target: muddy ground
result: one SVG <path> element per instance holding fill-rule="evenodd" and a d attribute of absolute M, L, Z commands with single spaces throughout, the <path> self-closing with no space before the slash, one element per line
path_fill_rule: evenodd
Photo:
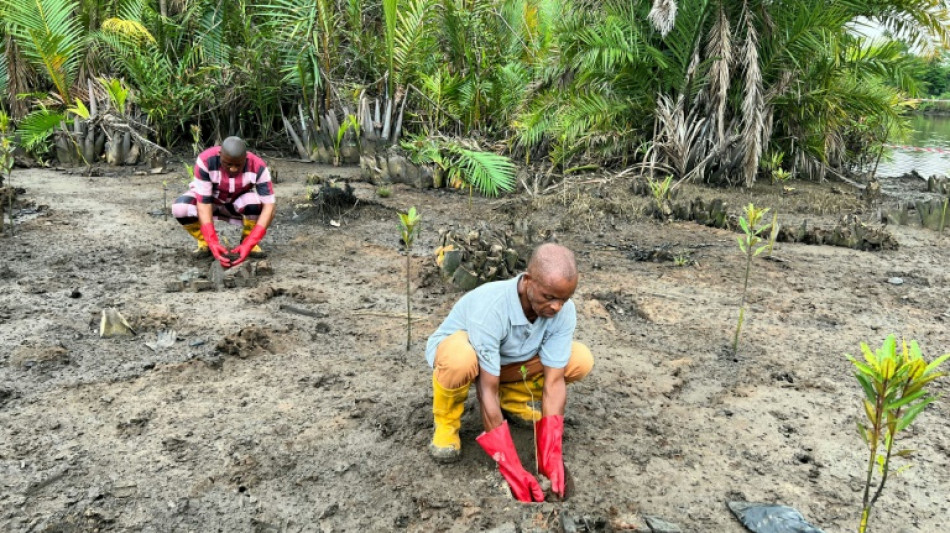
<path fill-rule="evenodd" d="M 854 428 L 860 412 L 859 389 L 843 353 L 858 353 L 860 341 L 878 344 L 891 332 L 918 340 L 929 359 L 950 350 L 949 237 L 915 226 L 889 227 L 901 245 L 897 251 L 872 252 L 799 244 L 778 244 L 774 260 L 755 260 L 746 323 L 738 356 L 730 354 L 743 263 L 733 233 L 685 222 L 660 224 L 638 214 L 648 200 L 628 194 L 623 180 L 579 179 L 539 198 L 521 195 L 491 201 L 452 191 L 417 191 L 398 186 L 384 199 L 368 184 L 355 184 L 360 206 L 324 217 L 307 207 L 308 175 L 356 175 L 356 171 L 273 160 L 279 171 L 278 215 L 264 242 L 270 269 L 258 268 L 255 287 L 169 292 L 185 273 L 206 273 L 211 261 L 190 259 L 193 242 L 173 220 L 161 217 L 163 180 L 173 195 L 186 187 L 179 174 L 83 176 L 39 169 L 14 171 L 13 184 L 27 190 L 22 200 L 40 211 L 20 217 L 16 235 L 0 239 L 0 531 L 475 531 L 646 530 L 644 516 L 659 516 L 690 532 L 744 532 L 725 506 L 727 500 L 767 501 L 793 506 L 827 532 L 856 530 L 867 453 Z M 522 505 L 512 501 L 493 463 L 474 443 L 480 424 L 473 393 L 462 422 L 463 455 L 458 465 L 436 466 L 425 453 L 431 430 L 430 373 L 423 356 L 425 339 L 461 294 L 440 281 L 432 261 L 439 229 L 454 222 L 469 229 L 484 221 L 501 229 L 520 219 L 576 250 L 583 275 L 577 292 L 578 338 L 590 346 L 597 361 L 590 377 L 570 388 L 564 453 L 577 490 L 568 502 Z M 872 519 L 873 532 L 943 532 L 950 513 L 950 403 L 942 398 L 922 415 L 904 445 L 920 451 L 913 468 L 890 480 Z M 725 197 L 734 211 L 749 200 L 778 209 L 782 223 L 831 223 L 842 213 L 874 214 L 846 185 L 796 183 L 790 194 L 764 183 L 751 192 L 685 187 L 682 196 Z M 412 257 L 414 325 L 411 351 L 406 353 L 404 257 L 400 250 L 395 209 L 418 206 L 424 225 Z M 108 307 L 118 308 L 138 333 L 133 338 L 99 338 L 99 316 Z M 638 261 L 635 251 L 665 247 L 689 263 Z M 157 351 L 145 346 L 168 328 L 177 331 L 177 343 Z M 524 464 L 532 464 L 530 430 L 515 429 Z M 219 232 L 233 242 L 239 230 L 219 225 Z M 950 379 L 934 386 L 946 396 Z"/>

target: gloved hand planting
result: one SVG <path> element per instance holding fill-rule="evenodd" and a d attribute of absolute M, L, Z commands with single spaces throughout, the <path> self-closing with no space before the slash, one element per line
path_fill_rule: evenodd
<path fill-rule="evenodd" d="M 544 494 L 537 480 L 523 468 L 511 437 L 507 422 L 507 421 L 489 432 L 483 432 L 476 440 L 483 449 L 498 465 L 499 470 L 507 482 L 515 498 L 523 502 L 544 502 Z"/>
<path fill-rule="evenodd" d="M 565 490 L 565 477 L 562 448 L 563 430 L 563 415 L 553 415 L 542 418 L 536 422 L 537 450 L 539 471 L 551 481 L 553 492 L 563 499 Z"/>
<path fill-rule="evenodd" d="M 236 266 L 245 261 L 252 250 L 263 238 L 266 233 L 266 228 L 258 224 L 253 229 L 244 239 L 238 247 L 231 251 L 232 254 L 238 255 L 238 258 L 234 260 L 232 266 Z"/>
<path fill-rule="evenodd" d="M 229 268 L 232 266 L 227 254 L 228 254 L 228 250 L 218 242 L 218 238 L 213 223 L 208 223 L 201 225 L 200 229 L 205 241 L 208 245 L 209 250 L 217 261 L 218 260 L 223 268 Z"/>

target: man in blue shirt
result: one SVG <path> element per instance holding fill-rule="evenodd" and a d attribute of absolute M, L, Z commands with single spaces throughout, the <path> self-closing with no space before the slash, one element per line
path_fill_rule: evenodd
<path fill-rule="evenodd" d="M 523 468 L 514 447 L 503 412 L 515 423 L 534 424 L 536 428 L 539 471 L 552 481 L 552 490 L 560 496 L 564 495 L 564 471 L 562 451 L 563 418 L 566 401 L 566 384 L 582 379 L 591 371 L 593 360 L 588 347 L 573 340 L 577 312 L 571 298 L 577 286 L 578 274 L 573 252 L 563 246 L 550 243 L 539 246 L 531 257 L 526 272 L 513 279 L 485 284 L 464 295 L 454 306 L 448 316 L 428 340 L 426 354 L 428 363 L 433 367 L 433 409 L 435 430 L 429 451 L 438 462 L 452 462 L 460 457 L 459 426 L 470 385 L 475 382 L 485 431 L 475 440 L 498 464 L 515 497 L 522 501 L 543 501 L 543 495 L 537 480 Z M 541 401 L 541 413 L 528 403 Z"/>

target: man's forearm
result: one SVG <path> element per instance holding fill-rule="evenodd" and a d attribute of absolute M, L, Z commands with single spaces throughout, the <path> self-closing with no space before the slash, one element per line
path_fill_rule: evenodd
<path fill-rule="evenodd" d="M 262 204 L 262 210 L 261 214 L 258 219 L 258 224 L 265 228 L 269 228 L 270 225 L 274 217 L 275 209 L 275 203 L 270 203 L 268 204 Z"/>
<path fill-rule="evenodd" d="M 542 416 L 564 415 L 566 403 L 566 383 L 563 376 L 563 371 L 559 372 L 545 372 L 545 379 L 542 394 Z"/>
<path fill-rule="evenodd" d="M 476 387 L 484 429 L 487 433 L 502 424 L 504 420 L 501 410 L 499 400 L 499 377 L 491 375 L 481 370 L 479 376 L 476 382 Z"/>
<path fill-rule="evenodd" d="M 202 225 L 214 222 L 213 221 L 212 216 L 213 213 L 212 208 L 212 204 L 206 204 L 199 201 L 196 206 L 199 222 Z"/>

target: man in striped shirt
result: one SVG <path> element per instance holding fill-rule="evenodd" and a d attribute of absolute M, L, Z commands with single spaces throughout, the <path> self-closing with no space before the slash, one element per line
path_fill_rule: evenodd
<path fill-rule="evenodd" d="M 211 255 L 227 269 L 245 261 L 249 256 L 260 257 L 264 254 L 258 245 L 274 217 L 275 197 L 269 169 L 261 158 L 247 150 L 245 142 L 240 138 L 232 136 L 225 139 L 221 145 L 210 148 L 199 154 L 194 169 L 194 178 L 187 192 L 176 200 L 172 208 L 172 214 L 197 241 L 199 246 L 192 254 L 201 257 Z M 241 244 L 230 251 L 219 243 L 213 220 L 223 220 L 233 224 L 243 225 Z"/>

